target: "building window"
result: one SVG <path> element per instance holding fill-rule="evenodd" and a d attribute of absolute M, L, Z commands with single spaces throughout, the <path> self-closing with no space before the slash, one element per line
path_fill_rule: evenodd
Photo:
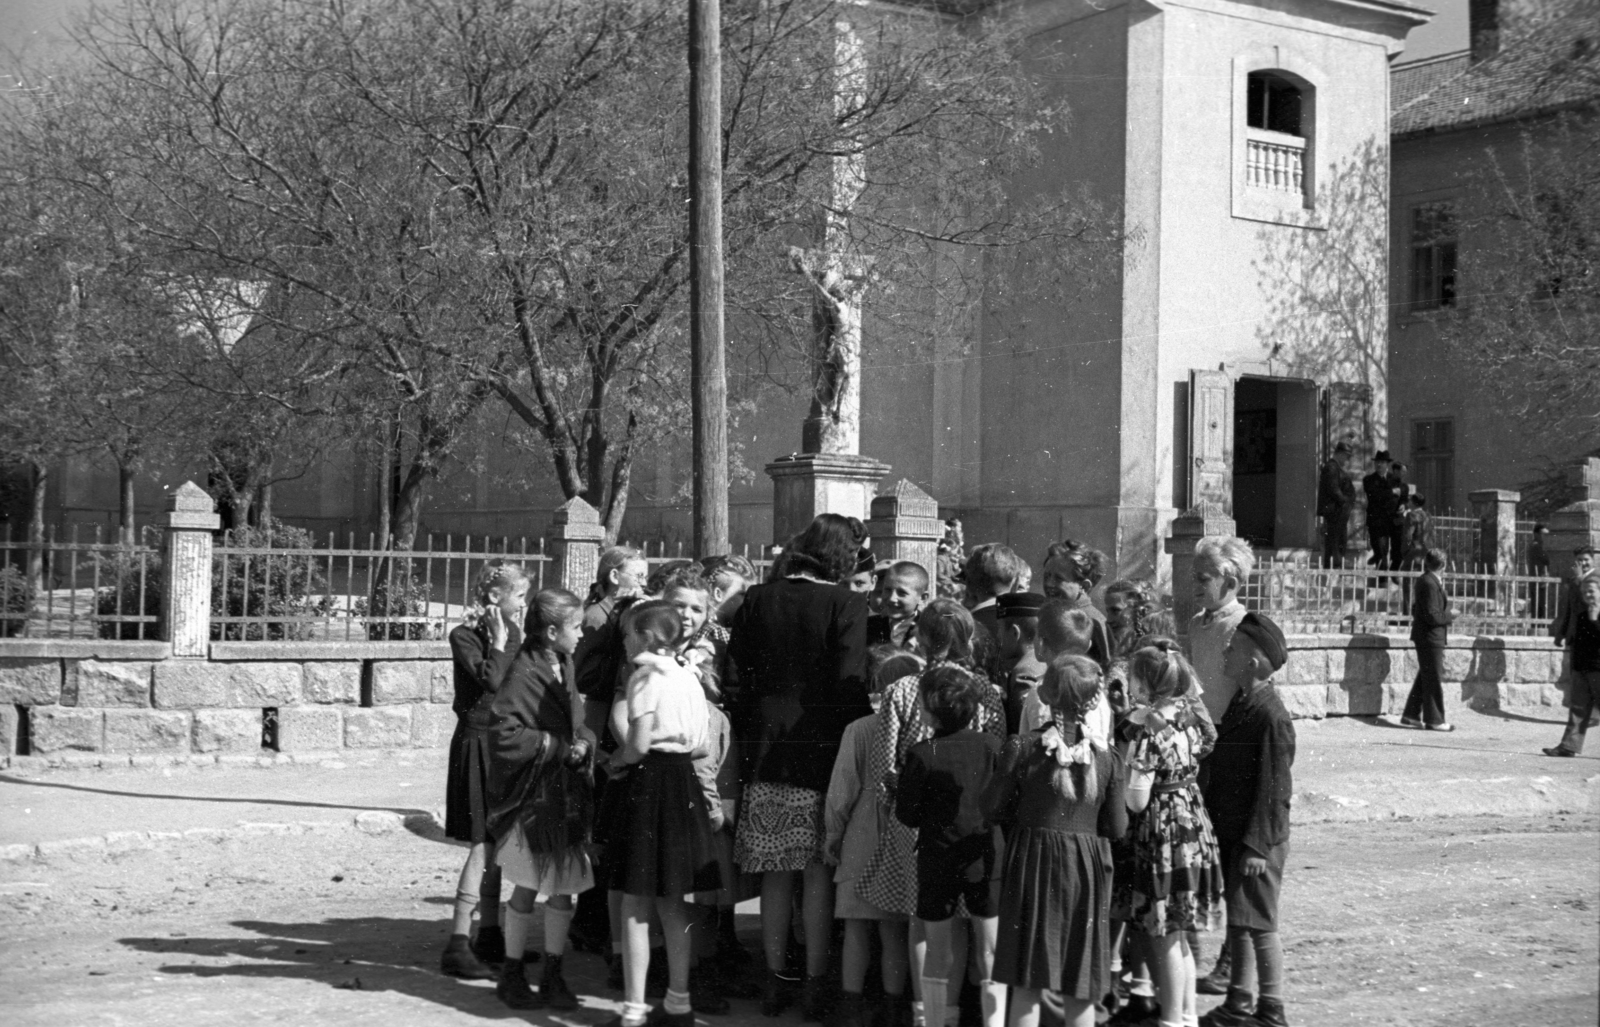
<path fill-rule="evenodd" d="M 1454 495 L 1454 427 L 1451 419 L 1413 420 L 1412 427 L 1412 483 L 1425 498 L 1429 511 L 1436 513 L 1450 510 Z"/>
<path fill-rule="evenodd" d="M 1305 132 L 1309 91 L 1296 84 L 1283 74 L 1271 71 L 1256 71 L 1248 74 L 1246 94 L 1246 182 L 1252 188 L 1303 196 L 1306 190 L 1305 173 L 1309 158 Z"/>
<path fill-rule="evenodd" d="M 1457 243 L 1455 207 L 1451 202 L 1422 204 L 1413 208 L 1411 232 L 1411 305 L 1413 309 L 1435 309 L 1454 305 L 1456 300 Z"/>

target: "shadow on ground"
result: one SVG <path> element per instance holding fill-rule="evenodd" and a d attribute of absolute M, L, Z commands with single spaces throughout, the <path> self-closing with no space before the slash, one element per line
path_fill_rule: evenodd
<path fill-rule="evenodd" d="M 615 1015 L 614 1005 L 596 1005 L 596 1000 L 615 997 L 604 989 L 604 965 L 598 957 L 575 953 L 568 955 L 567 980 L 586 1005 L 574 1013 L 555 1014 L 542 1010 L 526 1014 L 508 1009 L 496 998 L 492 981 L 462 981 L 443 976 L 432 961 L 418 962 L 418 954 L 434 955 L 440 940 L 440 920 L 367 917 L 306 923 L 281 923 L 248 920 L 232 921 L 232 926 L 257 937 L 124 937 L 118 943 L 134 950 L 173 958 L 159 967 L 161 973 L 202 978 L 282 979 L 307 981 L 336 989 L 369 992 L 395 992 L 485 1018 L 592 1027 Z M 214 960 L 238 960 L 230 964 L 214 965 Z"/>

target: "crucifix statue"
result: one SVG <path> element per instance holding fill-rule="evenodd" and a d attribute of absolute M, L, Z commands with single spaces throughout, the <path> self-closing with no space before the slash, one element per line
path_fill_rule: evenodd
<path fill-rule="evenodd" d="M 860 446 L 860 403 L 862 296 L 870 281 L 873 258 L 851 252 L 850 215 L 864 188 L 864 156 L 844 132 L 837 155 L 831 160 L 831 195 L 824 211 L 822 247 L 814 249 L 795 247 L 790 249 L 791 266 L 812 284 L 814 337 L 810 357 L 814 398 L 802 432 L 802 452 L 856 455 Z M 849 118 L 858 115 L 865 102 L 866 72 L 862 41 L 848 20 L 835 21 L 836 43 L 835 114 L 841 125 Z"/>

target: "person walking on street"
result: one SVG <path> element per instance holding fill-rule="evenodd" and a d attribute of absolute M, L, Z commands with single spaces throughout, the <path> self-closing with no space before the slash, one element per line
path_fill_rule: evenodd
<path fill-rule="evenodd" d="M 1369 562 L 1381 570 L 1391 567 L 1390 545 L 1395 521 L 1400 513 L 1399 495 L 1390 479 L 1391 456 L 1387 450 L 1379 450 L 1373 457 L 1374 470 L 1363 478 L 1362 486 L 1366 501 L 1366 520 L 1369 543 L 1372 554 Z M 1386 580 L 1380 577 L 1380 585 Z"/>
<path fill-rule="evenodd" d="M 1411 610 L 1412 619 L 1411 636 L 1417 650 L 1418 672 L 1406 701 L 1401 721 L 1403 726 L 1439 731 L 1453 731 L 1455 727 L 1446 721 L 1443 706 L 1442 666 L 1443 652 L 1447 642 L 1447 627 L 1454 620 L 1439 573 L 1446 565 L 1447 555 L 1442 549 L 1434 548 L 1425 553 L 1423 574 L 1416 581 Z"/>
<path fill-rule="evenodd" d="M 1333 452 L 1325 462 L 1320 473 L 1317 512 L 1322 521 L 1324 566 L 1342 566 L 1346 555 L 1349 515 L 1355 501 L 1355 489 L 1346 470 L 1351 449 L 1348 443 L 1341 441 L 1334 447 Z"/>
<path fill-rule="evenodd" d="M 1569 710 L 1568 722 L 1559 746 L 1542 749 L 1546 755 L 1556 757 L 1572 757 L 1582 753 L 1588 722 L 1600 697 L 1600 571 L 1592 571 L 1580 581 L 1580 597 L 1569 641 L 1571 664 L 1568 704 Z"/>

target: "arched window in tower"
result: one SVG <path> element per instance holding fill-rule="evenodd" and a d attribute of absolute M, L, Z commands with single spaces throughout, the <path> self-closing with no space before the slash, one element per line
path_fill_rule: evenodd
<path fill-rule="evenodd" d="M 1304 196 L 1306 191 L 1305 170 L 1309 161 L 1309 135 L 1313 90 L 1302 81 L 1281 71 L 1266 70 L 1250 72 L 1247 79 L 1246 113 L 1247 139 L 1247 185 L 1252 188 Z"/>

